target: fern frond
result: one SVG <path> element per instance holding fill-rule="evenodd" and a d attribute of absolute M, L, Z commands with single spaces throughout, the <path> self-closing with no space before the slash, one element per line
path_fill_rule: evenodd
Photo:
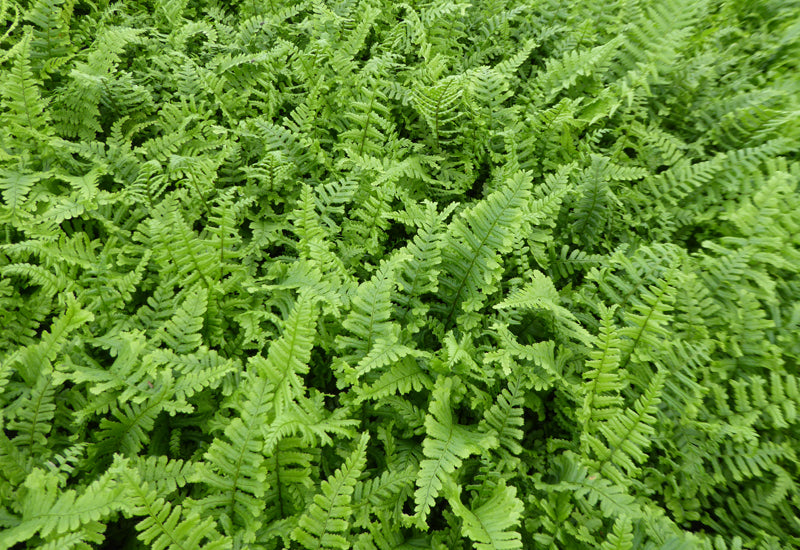
<path fill-rule="evenodd" d="M 359 481 L 355 487 L 353 497 L 355 518 L 353 522 L 354 526 L 368 526 L 370 522 L 370 515 L 375 510 L 388 510 L 395 521 L 400 519 L 404 503 L 413 492 L 418 468 L 412 464 L 402 469 L 391 468 L 384 471 L 380 476 L 371 478 L 365 481 Z"/>
<path fill-rule="evenodd" d="M 2 190 L 2 196 L 5 203 L 5 207 L 9 209 L 12 223 L 16 221 L 17 216 L 24 214 L 23 208 L 27 197 L 36 184 L 44 178 L 46 174 L 40 173 L 25 173 L 18 170 L 0 169 L 0 190 Z"/>
<path fill-rule="evenodd" d="M 419 86 L 415 89 L 412 96 L 414 105 L 430 128 L 436 147 L 440 146 L 440 141 L 444 138 L 448 138 L 458 130 L 452 129 L 453 124 L 463 113 L 457 109 L 461 104 L 464 88 L 463 78 L 459 76 L 450 76 L 440 80 L 433 85 L 425 87 Z"/>
<path fill-rule="evenodd" d="M 562 91 L 575 85 L 579 78 L 603 73 L 609 67 L 611 60 L 625 41 L 620 37 L 616 37 L 606 43 L 587 50 L 579 51 L 574 51 L 564 54 L 562 58 L 554 60 L 551 58 L 547 60 L 546 67 L 538 76 L 536 84 L 541 90 L 548 103 Z"/>
<path fill-rule="evenodd" d="M 409 259 L 397 272 L 398 291 L 393 300 L 403 309 L 401 319 L 410 332 L 418 331 L 420 320 L 424 318 L 430 306 L 420 298 L 426 293 L 433 293 L 437 291 L 445 234 L 441 229 L 445 220 L 452 212 L 456 205 L 451 205 L 438 212 L 435 203 L 426 202 L 423 209 L 409 209 L 410 219 L 420 227 L 413 239 L 404 249 L 408 253 Z"/>
<path fill-rule="evenodd" d="M 197 515 L 187 515 L 180 505 L 173 506 L 158 495 L 157 491 L 141 480 L 136 470 L 121 465 L 119 475 L 127 497 L 130 514 L 145 517 L 137 523 L 136 528 L 139 532 L 138 538 L 143 542 L 158 550 L 187 550 L 201 547 L 208 550 L 222 550 L 230 547 L 231 541 L 221 536 L 216 529 L 216 525 L 212 517 L 201 518 Z"/>
<path fill-rule="evenodd" d="M 193 476 L 196 464 L 178 459 L 172 459 L 162 455 L 158 456 L 137 457 L 130 460 L 129 464 L 138 471 L 139 478 L 157 491 L 159 495 L 165 496 L 186 485 Z"/>
<path fill-rule="evenodd" d="M 420 367 L 416 359 L 407 356 L 402 360 L 391 365 L 388 370 L 369 386 L 363 385 L 357 392 L 357 402 L 368 400 L 379 400 L 396 393 L 405 394 L 413 391 L 420 391 L 424 388 L 431 388 L 434 384 L 429 374 Z"/>
<path fill-rule="evenodd" d="M 267 489 L 263 499 L 270 504 L 265 512 L 266 521 L 279 521 L 300 512 L 305 506 L 304 496 L 306 491 L 313 486 L 312 473 L 312 467 L 316 461 L 318 453 L 316 449 L 309 448 L 300 437 L 284 437 L 275 444 L 266 460 L 265 465 L 267 473 L 266 485 Z"/>
<path fill-rule="evenodd" d="M 28 386 L 33 386 L 40 375 L 49 373 L 52 368 L 52 363 L 67 344 L 69 335 L 84 325 L 94 320 L 94 316 L 91 312 L 84 310 L 74 297 L 67 293 L 66 298 L 67 303 L 66 310 L 52 324 L 49 331 L 43 333 L 37 344 L 25 348 L 19 353 L 17 371 Z"/>
<path fill-rule="evenodd" d="M 13 527 L 0 531 L 0 549 L 6 550 L 38 534 L 44 538 L 54 538 L 87 525 L 90 531 L 99 521 L 105 521 L 115 513 L 127 510 L 129 505 L 123 486 L 117 479 L 116 471 L 109 470 L 79 492 L 73 489 L 65 491 L 59 490 L 57 486 L 58 481 L 51 475 L 45 474 L 42 470 L 34 469 L 25 481 L 24 497 L 22 501 L 22 516 Z"/>
<path fill-rule="evenodd" d="M 635 463 L 643 463 L 647 458 L 645 451 L 652 443 L 652 438 L 655 433 L 656 414 L 666 377 L 664 371 L 658 371 L 643 394 L 637 400 L 632 409 L 625 409 L 622 413 L 607 419 L 597 427 L 599 433 L 605 441 L 594 435 L 587 435 L 587 444 L 597 458 L 592 464 L 593 468 L 621 486 L 625 486 L 640 471 Z"/>
<path fill-rule="evenodd" d="M 446 476 L 453 473 L 469 455 L 483 452 L 486 448 L 496 446 L 497 440 L 493 434 L 484 434 L 456 423 L 453 414 L 451 401 L 457 383 L 455 379 L 448 377 L 442 377 L 433 390 L 431 404 L 425 420 L 426 436 L 422 446 L 425 459 L 421 462 L 416 484 L 417 488 L 414 496 L 415 504 L 416 524 L 423 527 L 436 498 L 440 494 Z"/>
<path fill-rule="evenodd" d="M 0 115 L 1 120 L 16 132 L 30 137 L 35 136 L 47 126 L 49 118 L 46 108 L 48 102 L 41 97 L 30 63 L 31 48 L 30 50 L 31 34 L 26 34 L 22 40 L 21 47 L 17 49 L 13 66 L 0 87 L 0 94 L 3 98 L 2 106 L 5 112 Z"/>
<path fill-rule="evenodd" d="M 397 284 L 395 273 L 407 259 L 404 255 L 396 255 L 391 258 L 383 261 L 371 279 L 360 285 L 352 299 L 350 312 L 342 324 L 353 336 L 338 336 L 336 340 L 337 346 L 348 353 L 342 358 L 346 361 L 360 361 L 372 350 L 377 340 L 381 339 L 385 342 L 390 343 L 397 338 L 396 327 L 390 319 L 392 312 L 391 298 Z"/>
<path fill-rule="evenodd" d="M 564 334 L 586 345 L 592 342 L 592 337 L 585 328 L 579 323 L 577 318 L 566 308 L 560 305 L 560 296 L 551 279 L 535 269 L 532 273 L 532 280 L 520 288 L 513 291 L 501 302 L 495 305 L 494 309 L 531 310 L 545 310 L 550 312 Z"/>
<path fill-rule="evenodd" d="M 352 546 L 347 537 L 350 518 L 352 514 L 351 500 L 355 486 L 366 464 L 366 447 L 370 436 L 364 433 L 342 467 L 321 484 L 321 493 L 315 496 L 307 511 L 300 517 L 297 527 L 292 533 L 292 538 L 308 549 L 332 548 L 346 550 Z"/>
<path fill-rule="evenodd" d="M 473 541 L 477 550 L 518 550 L 523 548 L 520 532 L 511 529 L 518 524 L 524 508 L 522 501 L 516 497 L 516 488 L 502 485 L 495 487 L 490 497 L 479 506 L 469 509 L 461 503 L 460 488 L 453 489 L 448 501 L 456 514 L 462 521 L 461 530 L 463 534 Z"/>
<path fill-rule="evenodd" d="M 531 180 L 528 174 L 518 172 L 509 178 L 500 188 L 450 224 L 447 239 L 447 246 L 443 249 L 442 272 L 439 281 L 439 295 L 444 303 L 444 324 L 450 327 L 458 310 L 469 312 L 478 310 L 488 294 L 493 291 L 501 270 L 500 255 L 510 251 L 519 225 L 522 221 L 524 209 L 530 196 Z"/>
<path fill-rule="evenodd" d="M 524 433 L 522 429 L 524 422 L 523 416 L 524 392 L 521 374 L 512 379 L 497 397 L 496 401 L 486 412 L 484 418 L 481 422 L 481 428 L 485 431 L 491 430 L 496 434 L 501 455 L 506 463 L 512 468 L 523 449 L 521 443 Z"/>
<path fill-rule="evenodd" d="M 179 354 L 195 352 L 202 342 L 200 331 L 202 329 L 208 303 L 208 291 L 204 288 L 195 288 L 188 292 L 186 298 L 173 315 L 164 325 L 162 339 L 172 350 Z"/>
<path fill-rule="evenodd" d="M 317 305 L 313 298 L 301 294 L 283 325 L 281 336 L 272 342 L 269 348 L 267 359 L 258 356 L 254 359 L 257 372 L 271 382 L 274 387 L 276 415 L 289 406 L 295 398 L 305 394 L 305 387 L 300 377 L 308 372 L 308 365 L 316 331 Z"/>
<path fill-rule="evenodd" d="M 613 530 L 608 536 L 601 546 L 601 550 L 632 550 L 633 546 L 634 538 L 632 530 L 632 522 L 626 516 L 620 516 L 614 523 Z"/>
<path fill-rule="evenodd" d="M 584 424 L 585 430 L 592 423 L 605 421 L 617 415 L 623 404 L 623 399 L 621 393 L 625 386 L 625 377 L 620 375 L 619 369 L 621 362 L 621 340 L 617 334 L 619 330 L 613 322 L 616 305 L 609 308 L 602 307 L 600 312 L 601 318 L 600 330 L 597 340 L 597 347 L 590 352 L 589 359 L 586 363 L 586 370 L 583 376 L 585 381 L 582 387 L 583 399 L 583 404 L 578 413 L 578 418 Z"/>

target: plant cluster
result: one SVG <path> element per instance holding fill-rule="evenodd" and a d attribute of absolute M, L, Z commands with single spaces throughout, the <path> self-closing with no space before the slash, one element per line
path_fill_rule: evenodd
<path fill-rule="evenodd" d="M 779 549 L 800 547 L 800 5 L 797 0 L 675 0 L 543 1 L 505 0 L 0 0 L 0 549 L 469 549 Z"/>

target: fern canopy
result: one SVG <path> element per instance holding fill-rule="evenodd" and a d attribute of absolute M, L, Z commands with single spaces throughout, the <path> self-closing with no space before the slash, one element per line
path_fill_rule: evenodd
<path fill-rule="evenodd" d="M 800 0 L 417 1 L 361 0 L 0 0 L 0 550 L 129 550 L 430 549 L 530 550 L 800 549 Z"/>

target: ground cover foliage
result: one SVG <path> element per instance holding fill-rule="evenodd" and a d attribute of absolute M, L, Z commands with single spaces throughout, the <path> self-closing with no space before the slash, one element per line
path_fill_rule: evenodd
<path fill-rule="evenodd" d="M 794 0 L 428 1 L 0 0 L 0 549 L 462 548 L 774 549 L 800 546 L 800 371 L 800 161 L 800 4 Z"/>

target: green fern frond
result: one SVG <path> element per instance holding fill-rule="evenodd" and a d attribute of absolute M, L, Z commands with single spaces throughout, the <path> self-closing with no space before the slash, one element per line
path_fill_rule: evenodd
<path fill-rule="evenodd" d="M 524 388 L 521 374 L 512 379 L 497 397 L 496 401 L 486 412 L 484 418 L 481 422 L 481 428 L 485 431 L 491 430 L 496 434 L 501 455 L 508 466 L 512 469 L 523 449 L 521 444 L 524 434 L 522 427 L 524 423 L 523 415 L 524 395 Z"/>
<path fill-rule="evenodd" d="M 137 457 L 130 460 L 129 464 L 138 471 L 139 478 L 157 491 L 159 495 L 167 495 L 186 485 L 193 476 L 195 468 L 194 463 L 162 456 Z"/>
<path fill-rule="evenodd" d="M 391 365 L 377 380 L 370 385 L 363 385 L 357 392 L 357 402 L 368 400 L 379 400 L 394 394 L 406 394 L 412 391 L 420 391 L 424 388 L 432 388 L 433 381 L 428 373 L 420 367 L 416 359 L 407 356 L 400 361 Z"/>
<path fill-rule="evenodd" d="M 652 443 L 652 438 L 655 433 L 656 414 L 666 377 L 664 371 L 659 371 L 653 377 L 650 384 L 631 409 L 626 409 L 620 414 L 609 418 L 597 426 L 598 435 L 586 435 L 586 443 L 597 458 L 592 463 L 593 468 L 607 477 L 615 483 L 624 486 L 639 473 L 639 469 L 635 464 L 644 462 L 647 458 L 645 451 Z"/>
<path fill-rule="evenodd" d="M 200 547 L 210 550 L 222 550 L 231 546 L 231 540 L 221 537 L 216 529 L 216 525 L 212 517 L 201 518 L 197 515 L 187 515 L 180 505 L 174 506 L 161 497 L 148 483 L 143 482 L 136 471 L 127 467 L 122 463 L 119 468 L 119 475 L 128 499 L 129 513 L 134 516 L 143 517 L 136 526 L 141 541 L 155 549 L 164 550 L 187 550 Z"/>
<path fill-rule="evenodd" d="M 109 470 L 79 492 L 73 489 L 65 491 L 59 490 L 57 477 L 35 468 L 29 475 L 24 483 L 21 517 L 17 518 L 13 527 L 0 531 L 0 549 L 6 550 L 38 534 L 45 539 L 52 539 L 87 526 L 89 531 L 96 529 L 97 522 L 106 521 L 115 513 L 128 510 L 129 504 L 122 484 L 118 481 L 116 471 Z"/>
<path fill-rule="evenodd" d="M 258 356 L 254 359 L 257 372 L 271 382 L 274 387 L 276 414 L 290 406 L 294 399 L 305 394 L 305 387 L 299 377 L 309 372 L 308 362 L 310 357 L 316 331 L 317 305 L 313 298 L 301 294 L 283 325 L 281 337 L 273 341 L 269 348 L 267 359 Z"/>
<path fill-rule="evenodd" d="M 284 437 L 277 442 L 266 459 L 265 465 L 267 473 L 266 483 L 267 489 L 263 498 L 269 505 L 265 512 L 266 520 L 271 521 L 279 521 L 300 512 L 305 506 L 304 498 L 305 492 L 313 486 L 312 467 L 316 462 L 318 453 L 315 449 L 309 448 L 300 437 Z"/>
<path fill-rule="evenodd" d="M 460 488 L 452 488 L 448 501 L 456 514 L 462 521 L 461 529 L 462 533 L 475 543 L 476 550 L 517 550 L 523 548 L 521 534 L 512 528 L 518 524 L 524 508 L 522 501 L 516 497 L 516 488 L 503 485 L 498 485 L 486 501 L 469 509 L 461 503 Z"/>
<path fill-rule="evenodd" d="M 172 350 L 179 354 L 189 353 L 197 350 L 202 342 L 201 332 L 208 303 L 208 294 L 206 288 L 196 288 L 187 293 L 186 298 L 177 309 L 172 317 L 164 324 L 162 339 Z"/>
<path fill-rule="evenodd" d="M 547 102 L 551 101 L 562 91 L 574 86 L 580 77 L 585 77 L 603 73 L 610 65 L 612 59 L 624 42 L 621 37 L 617 37 L 604 44 L 582 51 L 574 51 L 564 54 L 562 58 L 556 60 L 548 59 L 545 70 L 541 72 L 537 79 L 536 84 L 544 95 Z"/>
<path fill-rule="evenodd" d="M 632 522 L 624 516 L 620 516 L 614 523 L 613 530 L 608 536 L 601 546 L 601 550 L 633 550 L 634 537 L 632 529 Z"/>
<path fill-rule="evenodd" d="M 625 386 L 624 372 L 620 374 L 621 354 L 621 341 L 618 335 L 619 329 L 614 325 L 613 320 L 616 306 L 609 308 L 603 307 L 600 312 L 601 316 L 600 331 L 597 340 L 597 347 L 590 352 L 589 359 L 586 363 L 586 370 L 583 376 L 585 381 L 582 387 L 583 399 L 583 404 L 578 413 L 578 418 L 583 423 L 585 428 L 594 423 L 608 420 L 619 414 L 619 410 L 623 405 L 623 399 L 621 393 Z"/>
<path fill-rule="evenodd" d="M 364 481 L 359 481 L 355 487 L 353 496 L 354 508 L 354 516 L 353 525 L 365 527 L 371 525 L 370 516 L 374 510 L 389 511 L 390 517 L 394 517 L 396 522 L 400 520 L 404 503 L 413 493 L 414 486 L 417 476 L 417 467 L 412 464 L 402 469 L 387 469 L 378 477 L 374 477 Z"/>
<path fill-rule="evenodd" d="M 463 114 L 457 109 L 461 106 L 464 89 L 463 77 L 459 76 L 450 76 L 440 80 L 433 85 L 425 87 L 419 85 L 413 92 L 413 104 L 431 130 L 435 146 L 439 147 L 441 140 L 448 138 L 458 131 L 453 129 L 454 122 Z"/>
<path fill-rule="evenodd" d="M 535 269 L 532 273 L 532 280 L 524 286 L 513 291 L 501 302 L 493 307 L 502 310 L 508 309 L 517 310 L 544 310 L 550 312 L 562 332 L 567 336 L 586 345 L 591 344 L 592 338 L 588 331 L 579 323 L 577 318 L 566 308 L 560 305 L 560 296 L 551 279 Z"/>
<path fill-rule="evenodd" d="M 342 467 L 321 484 L 321 493 L 316 495 L 305 513 L 300 517 L 297 527 L 292 533 L 292 537 L 306 549 L 335 548 L 343 550 L 350 548 L 351 544 L 347 537 L 352 513 L 351 501 L 355 486 L 366 464 L 366 451 L 369 435 L 364 433 Z"/>
<path fill-rule="evenodd" d="M 0 116 L 0 120 L 16 132 L 31 138 L 46 130 L 50 116 L 46 110 L 48 102 L 42 98 L 30 65 L 31 47 L 31 34 L 26 34 L 17 50 L 13 65 L 8 75 L 0 87 L 0 94 L 4 100 L 1 104 L 4 112 Z"/>
<path fill-rule="evenodd" d="M 65 298 L 67 303 L 64 313 L 57 318 L 52 324 L 49 331 L 43 333 L 37 344 L 25 348 L 19 353 L 17 371 L 27 385 L 32 387 L 40 376 L 49 373 L 52 368 L 52 364 L 68 343 L 68 339 L 71 334 L 86 324 L 94 320 L 94 315 L 90 312 L 83 309 L 74 296 L 67 294 Z"/>
<path fill-rule="evenodd" d="M 391 298 L 397 284 L 395 273 L 407 259 L 404 255 L 396 255 L 388 260 L 384 260 L 370 280 L 361 284 L 352 299 L 350 312 L 342 324 L 353 336 L 339 336 L 336 340 L 338 347 L 347 353 L 343 359 L 351 361 L 360 361 L 372 350 L 377 340 L 382 339 L 387 343 L 397 339 L 395 324 L 390 320 L 392 312 Z"/>
<path fill-rule="evenodd" d="M 443 302 L 444 323 L 447 327 L 453 323 L 457 311 L 471 312 L 479 309 L 488 294 L 493 291 L 501 270 L 500 255 L 510 251 L 518 226 L 522 222 L 524 210 L 530 197 L 531 180 L 529 175 L 520 172 L 510 177 L 500 188 L 450 224 L 447 239 L 447 246 L 443 249 L 442 272 L 439 282 L 439 295 Z"/>
<path fill-rule="evenodd" d="M 458 381 L 449 377 L 442 377 L 433 390 L 431 403 L 425 421 L 426 436 L 422 448 L 425 459 L 421 462 L 416 484 L 417 488 L 414 495 L 416 524 L 423 527 L 430 511 L 435 504 L 435 500 L 440 493 L 446 476 L 453 473 L 469 455 L 480 453 L 498 443 L 494 434 L 483 434 L 459 424 L 454 420 L 451 400 Z"/>

